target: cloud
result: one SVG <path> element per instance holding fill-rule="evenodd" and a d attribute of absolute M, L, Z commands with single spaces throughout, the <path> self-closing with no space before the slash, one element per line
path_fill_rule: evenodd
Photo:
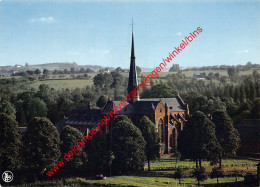
<path fill-rule="evenodd" d="M 51 16 L 49 17 L 44 17 L 36 18 L 32 18 L 28 21 L 32 23 L 38 22 L 45 23 L 52 23 L 57 21 L 52 17 Z"/>
<path fill-rule="evenodd" d="M 241 50 L 239 51 L 236 52 L 240 54 L 244 53 L 248 53 L 250 51 L 248 50 Z"/>
<path fill-rule="evenodd" d="M 177 36 L 181 36 L 183 34 L 180 32 L 174 34 Z"/>
<path fill-rule="evenodd" d="M 109 54 L 109 50 L 91 50 L 88 52 L 92 53 L 96 53 L 105 54 Z"/>

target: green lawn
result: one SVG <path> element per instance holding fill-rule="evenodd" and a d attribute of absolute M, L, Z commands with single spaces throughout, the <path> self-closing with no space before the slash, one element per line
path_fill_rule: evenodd
<path fill-rule="evenodd" d="M 167 171 L 159 172 L 161 171 L 147 172 L 141 172 L 124 176 L 117 176 L 109 177 L 105 180 L 94 180 L 91 178 L 76 177 L 66 178 L 58 180 L 54 179 L 53 180 L 36 182 L 33 184 L 27 184 L 23 186 L 94 186 L 139 186 L 143 187 L 176 186 L 183 186 L 183 185 L 188 186 L 197 185 L 197 182 L 195 178 L 191 177 L 191 170 L 185 172 L 186 177 L 181 180 L 182 185 L 179 185 L 178 180 L 173 179 L 174 171 Z M 238 170 L 242 167 L 246 168 L 248 166 L 242 166 L 242 164 L 247 164 L 252 165 L 258 163 L 258 161 L 247 159 L 237 158 L 235 159 L 224 159 L 222 163 L 226 166 L 229 165 L 229 167 L 224 167 L 230 169 L 232 164 L 239 164 Z M 231 183 L 236 181 L 242 181 L 245 179 L 241 176 L 250 171 L 246 170 L 236 178 L 233 171 L 227 171 L 224 178 L 220 178 L 219 181 L 221 183 Z M 175 157 L 169 158 L 164 158 L 151 163 L 151 167 L 170 167 L 175 165 Z M 195 166 L 194 162 L 186 160 L 187 161 L 178 161 L 178 165 L 187 166 Z M 218 180 L 209 178 L 205 181 L 201 182 L 201 184 L 216 184 Z M 208 169 L 212 168 L 209 164 L 209 162 L 203 161 L 203 165 Z M 253 173 L 257 172 L 254 169 Z M 234 166 L 232 167 L 235 170 Z M 147 168 L 147 164 L 145 167 Z"/>
<path fill-rule="evenodd" d="M 41 84 L 45 84 L 49 85 L 50 88 L 54 88 L 55 90 L 62 89 L 70 88 L 68 89 L 74 89 L 78 87 L 79 88 L 86 88 L 86 86 L 90 86 L 90 88 L 93 84 L 93 80 L 91 79 L 71 79 L 69 80 L 53 80 L 37 81 L 33 82 L 30 86 L 36 88 L 34 89 L 38 89 L 39 85 Z"/>
<path fill-rule="evenodd" d="M 109 185 L 114 184 L 122 186 L 135 186 L 148 187 L 167 186 L 178 186 L 178 180 L 172 178 L 160 177 L 149 177 L 129 176 L 116 176 L 114 177 L 109 177 L 105 180 L 98 180 L 100 181 L 94 180 L 85 180 L 86 184 L 100 184 Z M 197 183 L 196 179 L 194 178 L 186 178 L 182 180 L 182 187 L 184 183 L 187 185 L 196 185 Z M 235 177 L 225 177 L 227 178 L 222 178 L 218 181 L 221 183 L 231 182 L 235 182 L 236 181 Z M 210 178 L 200 184 L 214 184 L 216 183 L 216 179 L 210 179 Z M 239 176 L 238 181 L 242 181 L 244 177 L 240 177 Z"/>
<path fill-rule="evenodd" d="M 160 177 L 151 177 L 129 176 L 115 176 L 113 177 L 109 177 L 108 176 L 106 180 L 92 180 L 84 178 L 71 178 L 59 180 L 45 181 L 37 182 L 33 184 L 30 184 L 30 186 L 130 186 L 151 187 L 172 186 L 185 186 L 197 185 L 197 182 L 195 178 L 186 178 L 182 179 L 181 184 L 182 185 L 179 185 L 178 180 L 172 178 Z M 235 182 L 237 178 L 233 177 L 224 177 L 226 178 L 221 178 L 219 179 L 219 183 Z M 212 179 L 210 178 L 205 181 L 200 183 L 203 184 L 216 184 L 216 179 Z M 243 181 L 243 177 L 238 177 L 238 181 Z"/>
<path fill-rule="evenodd" d="M 158 159 L 156 160 L 151 162 L 151 168 L 166 167 L 179 167 L 177 166 L 184 167 L 188 167 L 190 168 L 195 167 L 195 162 L 189 160 L 181 161 L 178 159 L 176 164 L 176 159 L 175 157 L 171 157 L 169 158 Z M 253 165 L 259 163 L 259 161 L 252 160 L 239 158 L 236 158 L 232 159 L 223 159 L 222 162 L 222 166 L 226 168 L 232 168 L 237 167 L 241 168 L 254 167 Z M 211 168 L 213 166 L 210 166 L 210 162 L 206 161 L 204 161 L 203 160 L 202 165 L 207 168 Z M 148 164 L 146 164 L 145 167 L 146 170 L 148 168 Z"/>

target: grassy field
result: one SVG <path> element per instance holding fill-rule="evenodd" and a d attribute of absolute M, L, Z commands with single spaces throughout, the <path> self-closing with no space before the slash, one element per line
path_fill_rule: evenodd
<path fill-rule="evenodd" d="M 106 180 L 93 180 L 85 178 L 70 178 L 59 180 L 45 181 L 37 182 L 33 184 L 28 184 L 23 186 L 94 186 L 123 186 L 128 187 L 132 186 L 149 187 L 173 186 L 177 187 L 177 186 L 196 186 L 197 182 L 195 178 L 186 178 L 182 179 L 181 184 L 182 185 L 179 185 L 179 184 L 178 180 L 172 178 L 160 177 L 151 177 L 129 176 L 115 176 L 113 177 L 109 177 L 108 176 Z M 226 178 L 221 178 L 219 179 L 219 183 L 225 183 L 238 181 L 242 181 L 245 179 L 242 177 L 238 177 L 237 179 L 234 177 L 224 177 Z M 213 179 L 209 178 L 205 181 L 201 182 L 202 186 L 204 184 L 216 184 L 216 179 Z M 24 185 L 19 185 L 22 186 Z"/>
<path fill-rule="evenodd" d="M 173 178 L 174 171 L 165 171 L 141 172 L 127 175 L 107 177 L 106 180 L 96 180 L 92 178 L 76 177 L 65 178 L 57 180 L 56 179 L 45 181 L 36 182 L 32 184 L 20 185 L 21 186 L 94 186 L 92 187 L 101 186 L 131 186 L 150 187 L 173 186 L 190 186 L 197 186 L 197 180 L 191 176 L 191 170 L 185 170 L 186 177 L 181 180 L 181 185 L 179 185 L 179 181 Z M 243 174 L 239 174 L 239 176 L 235 178 L 234 172 L 226 171 L 226 177 L 222 178 L 219 178 L 219 183 L 233 183 L 237 181 L 243 181 L 244 179 L 243 175 L 250 171 L 245 168 L 247 166 L 243 166 L 244 168 Z M 247 159 L 237 158 L 235 159 L 223 159 L 223 164 L 227 166 L 228 165 L 233 165 L 237 164 L 240 165 L 244 164 L 252 165 L 258 163 L 258 161 Z M 169 167 L 173 166 L 175 162 L 175 157 L 169 158 L 163 158 L 159 160 L 152 162 L 152 167 Z M 211 179 L 209 176 L 208 179 L 200 183 L 203 185 L 216 184 L 218 179 Z M 187 160 L 188 161 L 178 161 L 178 165 L 191 166 L 195 166 L 195 163 Z M 208 162 L 203 161 L 203 165 L 207 168 L 207 173 L 211 167 Z M 237 171 L 241 170 L 241 165 L 237 170 Z M 236 166 L 233 166 L 234 171 Z M 254 169 L 253 173 L 257 172 Z M 145 167 L 147 168 L 147 164 Z"/>
<path fill-rule="evenodd" d="M 90 86 L 90 88 L 93 84 L 93 80 L 91 79 L 72 79 L 68 80 L 51 80 L 39 81 L 33 82 L 30 86 L 36 89 L 38 89 L 39 85 L 41 84 L 45 84 L 49 85 L 50 88 L 54 88 L 55 90 L 62 89 L 62 88 L 65 89 L 67 88 L 72 89 L 79 87 L 77 88 L 86 88 L 86 86 Z"/>
<path fill-rule="evenodd" d="M 150 163 L 151 167 L 151 168 L 168 167 L 188 167 L 190 168 L 195 167 L 195 162 L 189 160 L 181 161 L 178 159 L 176 164 L 176 157 L 172 157 L 168 158 L 158 159 Z M 239 158 L 236 158 L 232 159 L 223 159 L 222 162 L 222 166 L 226 168 L 232 168 L 237 167 L 241 168 L 254 167 L 255 164 L 259 163 L 259 161 L 246 159 Z M 211 168 L 210 162 L 206 161 L 203 161 L 202 164 L 205 168 Z M 146 164 L 145 167 L 146 170 L 148 168 L 148 164 Z"/>
<path fill-rule="evenodd" d="M 39 85 L 41 84 L 45 84 L 49 85 L 50 88 L 54 88 L 55 90 L 64 89 L 86 88 L 86 86 L 92 86 L 93 84 L 93 77 L 99 73 L 96 72 L 94 73 L 88 73 L 89 78 L 87 79 L 76 79 L 72 78 L 75 77 L 79 75 L 84 75 L 82 74 L 76 74 L 72 75 L 68 74 L 54 75 L 50 75 L 47 80 L 41 81 L 38 80 L 28 84 L 20 84 L 12 89 L 16 92 L 20 92 L 26 90 L 30 90 L 30 88 L 38 89 Z M 193 74 L 199 74 L 204 72 L 207 74 L 211 72 L 214 73 L 218 73 L 221 75 L 229 76 L 228 75 L 226 70 L 216 70 L 214 71 L 187 71 L 183 72 L 186 76 L 186 81 L 189 81 L 188 82 L 193 79 L 192 78 Z M 158 78 L 153 79 L 154 83 L 167 82 L 166 76 L 172 74 L 176 74 L 172 72 L 160 72 Z M 139 76 L 138 77 L 139 82 L 141 82 L 143 77 L 143 76 L 147 76 L 150 72 L 141 72 Z M 248 70 L 250 71 L 241 71 L 240 70 L 239 75 L 247 75 L 252 74 L 253 70 Z M 128 73 L 120 73 L 126 78 L 128 78 Z M 0 77 L 0 79 L 9 79 L 13 77 L 9 76 L 7 77 Z M 212 82 L 219 83 L 219 81 L 214 79 L 213 78 Z M 14 78 L 19 80 L 21 77 L 18 76 L 14 77 Z M 212 81 L 206 80 L 205 81 L 206 84 L 211 82 Z M 147 88 L 151 87 L 148 83 Z M 260 72 L 260 69 L 256 71 Z"/>
<path fill-rule="evenodd" d="M 172 178 L 160 177 L 149 177 L 129 176 L 117 176 L 113 177 L 109 177 L 105 180 L 94 180 L 80 179 L 86 184 L 98 184 L 107 185 L 128 186 L 135 186 L 148 187 L 169 186 L 183 186 L 187 186 L 196 185 L 197 183 L 196 179 L 194 178 L 186 178 L 182 180 L 182 185 L 177 185 L 179 184 L 178 180 Z M 224 178 L 221 178 L 219 182 L 222 183 L 231 182 L 235 182 L 237 178 L 233 177 L 228 177 Z M 200 184 L 214 184 L 216 183 L 216 179 L 210 179 L 210 178 Z M 238 181 L 242 181 L 244 177 L 240 177 L 239 176 Z"/>

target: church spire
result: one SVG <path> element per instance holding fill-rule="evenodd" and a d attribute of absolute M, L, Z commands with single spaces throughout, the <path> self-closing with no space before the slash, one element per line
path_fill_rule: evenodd
<path fill-rule="evenodd" d="M 127 89 L 129 94 L 138 84 L 137 75 L 137 74 L 135 62 L 135 56 L 134 47 L 134 43 L 133 26 L 133 21 L 132 23 L 132 42 L 131 51 L 130 66 L 129 77 L 128 84 L 128 88 Z M 139 99 L 139 93 L 137 93 L 137 95 L 133 98 L 132 102 L 134 102 Z"/>

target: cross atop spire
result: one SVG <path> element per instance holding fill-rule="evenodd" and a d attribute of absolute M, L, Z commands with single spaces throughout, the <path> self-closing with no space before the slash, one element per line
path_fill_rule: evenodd
<path fill-rule="evenodd" d="M 130 24 L 132 27 L 132 34 L 133 32 L 133 24 L 134 26 L 133 17 L 132 19 L 132 23 Z"/>

